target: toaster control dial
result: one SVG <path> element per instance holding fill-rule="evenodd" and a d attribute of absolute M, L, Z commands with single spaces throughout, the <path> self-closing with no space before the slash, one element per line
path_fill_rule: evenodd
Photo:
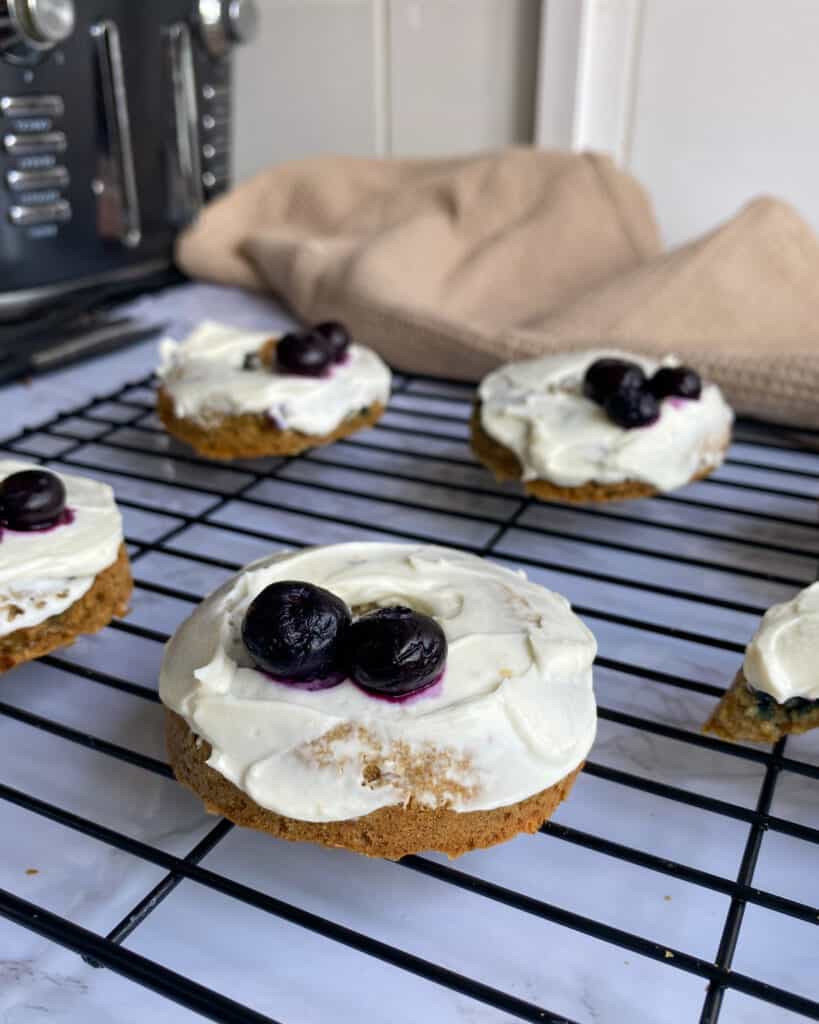
<path fill-rule="evenodd" d="M 255 0 L 198 0 L 198 18 L 201 37 L 210 56 L 217 59 L 226 55 L 232 45 L 250 41 L 255 35 L 258 18 L 258 10 Z"/>
<path fill-rule="evenodd" d="M 46 51 L 67 40 L 73 32 L 75 21 L 75 0 L 0 0 L 0 55 L 12 60 L 24 61 L 36 58 L 37 54 Z"/>

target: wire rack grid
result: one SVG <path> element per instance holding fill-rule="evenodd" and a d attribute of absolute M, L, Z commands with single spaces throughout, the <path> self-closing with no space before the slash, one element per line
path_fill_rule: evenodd
<path fill-rule="evenodd" d="M 214 464 L 193 455 L 164 434 L 154 414 L 153 380 L 145 378 L 8 439 L 0 449 L 111 482 L 123 511 L 136 585 L 131 614 L 97 636 L 7 675 L 0 691 L 0 821 L 5 835 L 34 836 L 8 864 L 19 867 L 45 845 L 69 884 L 83 882 L 77 843 L 117 853 L 118 874 L 105 905 L 93 909 L 45 888 L 32 900 L 21 872 L 4 871 L 0 913 L 16 939 L 33 932 L 86 971 L 85 992 L 103 975 L 131 994 L 156 993 L 155 1020 L 188 1020 L 190 1013 L 221 1022 L 385 1020 L 588 1022 L 757 1022 L 819 1020 L 817 890 L 819 746 L 815 734 L 764 747 L 730 744 L 701 734 L 699 726 L 740 663 L 743 647 L 766 607 L 814 579 L 819 550 L 816 516 L 819 434 L 740 422 L 730 457 L 714 477 L 670 495 L 625 504 L 578 508 L 530 501 L 515 486 L 497 485 L 473 460 L 467 444 L 470 387 L 422 377 L 398 377 L 390 408 L 379 426 L 298 458 Z M 526 570 L 530 577 L 567 595 L 598 638 L 599 738 L 573 795 L 539 834 L 451 863 L 436 855 L 408 857 L 396 865 L 269 839 L 205 817 L 196 801 L 174 784 L 162 751 L 156 676 L 163 642 L 208 590 L 240 565 L 278 547 L 384 537 L 454 545 Z M 392 994 L 390 1009 L 367 1001 L 380 984 Z M 81 999 L 65 1020 L 95 1019 Z M 139 816 L 154 799 L 160 821 Z M 220 946 L 209 944 L 217 920 Z"/>

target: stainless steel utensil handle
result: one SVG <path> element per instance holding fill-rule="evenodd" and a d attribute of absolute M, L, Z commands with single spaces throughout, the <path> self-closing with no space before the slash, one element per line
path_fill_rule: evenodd
<path fill-rule="evenodd" d="M 141 219 L 135 172 L 131 131 L 119 30 L 115 22 L 105 19 L 94 24 L 90 30 L 96 53 L 102 95 L 105 133 L 108 145 L 107 152 L 99 155 L 97 173 L 94 188 L 98 201 L 98 231 L 102 237 L 116 238 L 129 248 L 137 247 L 141 239 Z"/>

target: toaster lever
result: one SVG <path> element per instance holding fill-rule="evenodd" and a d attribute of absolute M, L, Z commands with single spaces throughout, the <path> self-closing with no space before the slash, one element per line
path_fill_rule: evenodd
<path fill-rule="evenodd" d="M 194 218 L 203 204 L 202 172 L 199 146 L 197 93 L 191 34 L 187 24 L 181 22 L 170 25 L 165 31 L 166 58 L 170 76 L 173 105 L 172 115 L 173 123 L 172 138 L 168 147 L 169 193 L 170 218 L 176 225 L 184 225 Z"/>
<path fill-rule="evenodd" d="M 96 52 L 98 79 L 102 102 L 100 132 L 100 147 L 97 160 L 97 174 L 93 186 L 97 201 L 97 220 L 98 232 L 101 237 L 117 239 L 130 248 L 136 247 L 141 239 L 141 222 L 136 180 L 131 132 L 119 31 L 117 26 L 111 19 L 94 23 L 90 31 Z"/>

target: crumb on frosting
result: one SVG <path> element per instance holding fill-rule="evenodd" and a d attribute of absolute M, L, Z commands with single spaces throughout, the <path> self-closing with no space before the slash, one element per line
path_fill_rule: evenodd
<path fill-rule="evenodd" d="M 399 739 L 386 746 L 366 727 L 343 722 L 316 739 L 301 745 L 297 753 L 305 760 L 320 768 L 336 769 L 340 775 L 350 766 L 358 765 L 361 785 L 372 789 L 389 787 L 395 790 L 404 805 L 419 803 L 437 808 L 449 807 L 454 799 L 465 800 L 473 799 L 479 792 L 474 765 L 471 758 L 450 748 L 441 748 L 428 743 L 415 747 Z M 350 750 L 349 743 L 357 744 L 359 750 Z"/>
<path fill-rule="evenodd" d="M 24 614 L 24 610 L 15 604 L 8 604 L 1 609 L 5 612 L 7 622 L 12 622 L 19 616 Z"/>

